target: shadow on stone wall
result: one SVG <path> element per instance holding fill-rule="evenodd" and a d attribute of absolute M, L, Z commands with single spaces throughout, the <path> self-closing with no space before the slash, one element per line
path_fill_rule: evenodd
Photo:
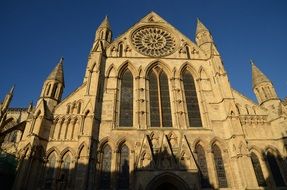
<path fill-rule="evenodd" d="M 137 158 L 135 162 L 135 169 L 129 173 L 128 160 L 125 160 L 117 172 L 107 172 L 104 167 L 97 162 L 90 160 L 90 166 L 76 163 L 73 170 L 67 169 L 62 165 L 62 169 L 54 168 L 44 167 L 44 157 L 36 148 L 36 152 L 32 153 L 29 159 L 23 159 L 19 162 L 18 171 L 26 171 L 17 173 L 17 181 L 19 182 L 14 184 L 14 189 L 28 190 L 39 189 L 54 189 L 58 190 L 71 189 L 100 189 L 105 190 L 112 189 L 123 190 L 127 189 L 138 190 L 186 190 L 209 189 L 216 189 L 199 169 L 190 169 L 186 162 L 176 155 L 166 149 L 159 152 L 151 153 L 149 163 L 144 163 L 144 159 Z M 260 176 L 256 175 L 257 181 L 261 183 L 259 189 L 287 189 L 286 185 L 287 177 L 287 165 L 286 158 L 279 157 L 267 152 L 264 155 L 264 161 L 269 172 L 270 176 L 264 178 L 260 180 Z M 96 167 L 101 169 L 96 173 Z"/>

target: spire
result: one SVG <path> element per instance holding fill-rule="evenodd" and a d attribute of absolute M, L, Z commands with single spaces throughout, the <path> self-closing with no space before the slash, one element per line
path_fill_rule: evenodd
<path fill-rule="evenodd" d="M 63 68 L 64 58 L 62 57 L 59 61 L 59 63 L 57 65 L 50 74 L 47 79 L 48 80 L 55 80 L 64 84 L 64 77 Z"/>
<path fill-rule="evenodd" d="M 110 23 L 109 24 L 108 16 L 105 16 L 104 20 L 102 22 L 99 27 L 100 28 L 107 28 L 111 30 Z"/>
<path fill-rule="evenodd" d="M 196 35 L 201 32 L 205 31 L 209 31 L 206 27 L 199 19 L 200 18 L 197 18 L 197 22 Z"/>
<path fill-rule="evenodd" d="M 252 66 L 252 76 L 253 88 L 257 85 L 264 82 L 270 82 L 271 84 L 271 81 L 258 69 L 252 60 L 250 60 L 250 62 Z"/>

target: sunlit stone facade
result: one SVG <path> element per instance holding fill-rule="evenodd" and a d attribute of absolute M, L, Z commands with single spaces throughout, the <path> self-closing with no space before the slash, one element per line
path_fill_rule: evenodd
<path fill-rule="evenodd" d="M 151 12 L 121 35 L 113 39 L 110 25 L 106 17 L 97 30 L 92 48 L 89 55 L 83 83 L 67 97 L 61 99 L 64 86 L 63 63 L 62 59 L 43 84 L 41 95 L 28 120 L 22 139 L 19 144 L 18 155 L 20 160 L 14 189 L 133 189 L 137 190 L 164 189 L 261 189 L 265 187 L 271 189 L 286 188 L 287 181 L 286 144 L 287 129 L 286 116 L 286 104 L 279 99 L 271 82 L 256 66 L 252 63 L 253 88 L 259 103 L 255 103 L 231 87 L 222 60 L 209 31 L 198 19 L 196 30 L 195 43 L 155 13 Z"/>

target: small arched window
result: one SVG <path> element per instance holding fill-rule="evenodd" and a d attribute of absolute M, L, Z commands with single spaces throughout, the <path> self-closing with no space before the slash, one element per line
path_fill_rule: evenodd
<path fill-rule="evenodd" d="M 81 102 L 79 100 L 77 110 L 77 114 L 80 114 L 81 112 Z"/>
<path fill-rule="evenodd" d="M 226 176 L 225 168 L 224 163 L 222 157 L 222 153 L 219 147 L 215 144 L 216 145 L 213 145 L 212 149 L 214 157 L 214 160 L 216 171 L 218 182 L 219 187 L 222 188 L 227 188 L 228 186 L 228 184 Z"/>
<path fill-rule="evenodd" d="M 201 187 L 210 187 L 210 185 L 208 175 L 208 170 L 207 166 L 205 153 L 203 147 L 199 144 L 197 144 L 196 149 L 197 161 L 199 166 L 200 172 Z"/>
<path fill-rule="evenodd" d="M 110 189 L 111 175 L 111 163 L 112 153 L 111 149 L 109 145 L 105 145 L 102 152 L 101 165 L 100 172 L 101 170 L 100 181 L 100 189 Z"/>
<path fill-rule="evenodd" d="M 259 187 L 260 186 L 266 186 L 265 178 L 264 178 L 260 163 L 259 159 L 255 153 L 253 151 L 251 154 L 251 159 L 254 170 Z"/>
<path fill-rule="evenodd" d="M 272 172 L 270 172 L 272 175 L 274 180 L 277 187 L 285 187 L 286 185 L 283 178 L 280 170 L 280 166 L 278 165 L 276 157 L 270 152 L 268 151 L 266 154 L 267 161 L 269 166 L 269 170 Z"/>
<path fill-rule="evenodd" d="M 125 145 L 124 144 L 121 148 L 120 153 L 119 166 L 119 170 L 118 187 L 120 189 L 129 189 L 129 150 L 127 146 Z"/>
<path fill-rule="evenodd" d="M 69 114 L 71 111 L 71 105 L 69 105 L 71 104 L 67 105 L 67 112 L 65 113 Z"/>
<path fill-rule="evenodd" d="M 199 107 L 198 101 L 194 79 L 190 72 L 186 70 L 185 70 L 182 77 L 185 96 L 186 101 L 187 109 L 189 124 L 190 127 L 201 127 L 202 125 Z"/>
<path fill-rule="evenodd" d="M 123 43 L 119 43 L 118 46 L 119 57 L 123 57 Z"/>
<path fill-rule="evenodd" d="M 53 98 L 57 98 L 55 96 L 57 87 L 57 83 L 56 82 L 53 86 L 51 96 Z"/>
<path fill-rule="evenodd" d="M 133 76 L 131 72 L 127 69 L 123 74 L 121 80 L 120 100 L 120 105 L 119 122 L 119 126 L 129 127 L 133 126 Z"/>
<path fill-rule="evenodd" d="M 187 59 L 190 59 L 190 50 L 188 46 L 185 46 L 186 51 Z"/>
<path fill-rule="evenodd" d="M 51 85 L 52 84 L 48 84 L 47 88 L 46 89 L 46 96 L 48 96 L 50 91 Z"/>
<path fill-rule="evenodd" d="M 264 87 L 262 87 L 262 89 L 265 99 L 269 98 L 268 97 Z"/>
<path fill-rule="evenodd" d="M 148 76 L 149 82 L 149 90 L 150 112 L 150 117 L 151 127 L 171 127 L 172 125 L 171 109 L 170 104 L 169 86 L 168 79 L 165 73 L 157 66 L 151 70 Z"/>

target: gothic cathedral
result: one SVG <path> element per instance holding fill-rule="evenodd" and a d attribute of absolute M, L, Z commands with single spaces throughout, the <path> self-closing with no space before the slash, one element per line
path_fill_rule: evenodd
<path fill-rule="evenodd" d="M 210 32 L 201 21 L 197 20 L 195 43 L 154 12 L 151 12 L 117 38 L 113 39 L 111 28 L 107 16 L 97 29 L 92 47 L 88 57 L 87 65 L 82 84 L 65 98 L 61 99 L 65 84 L 62 58 L 43 84 L 41 94 L 35 107 L 29 111 L 24 132 L 18 146 L 19 163 L 13 189 L 106 190 L 152 190 L 169 189 L 173 190 L 222 189 L 287 189 L 287 102 L 279 99 L 271 81 L 252 63 L 253 90 L 258 100 L 258 104 L 252 101 L 231 87 L 220 55 Z"/>

